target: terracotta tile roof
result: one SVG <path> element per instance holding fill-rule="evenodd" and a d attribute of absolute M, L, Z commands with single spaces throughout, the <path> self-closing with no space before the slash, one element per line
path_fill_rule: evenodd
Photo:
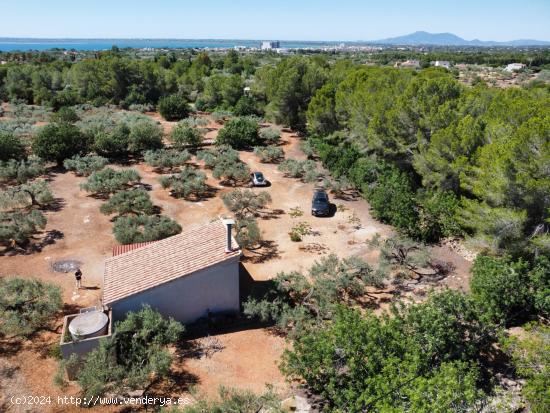
<path fill-rule="evenodd" d="M 146 242 L 138 243 L 123 245 L 115 245 L 112 249 L 112 255 L 113 257 L 142 247 L 150 244 L 156 241 L 149 241 L 151 242 Z"/>
<path fill-rule="evenodd" d="M 120 254 L 107 259 L 105 262 L 103 300 L 104 304 L 109 304 L 135 294 L 182 277 L 232 258 L 240 256 L 241 251 L 237 249 L 229 253 L 225 252 L 227 235 L 225 225 L 220 221 L 215 221 L 188 231 Z M 237 242 L 233 239 L 233 247 L 238 248 Z"/>

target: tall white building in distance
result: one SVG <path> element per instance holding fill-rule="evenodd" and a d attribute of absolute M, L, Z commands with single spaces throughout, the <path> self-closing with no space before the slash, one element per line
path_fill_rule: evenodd
<path fill-rule="evenodd" d="M 278 41 L 263 41 L 261 46 L 261 50 L 268 50 L 279 49 L 280 47 L 280 42 Z"/>

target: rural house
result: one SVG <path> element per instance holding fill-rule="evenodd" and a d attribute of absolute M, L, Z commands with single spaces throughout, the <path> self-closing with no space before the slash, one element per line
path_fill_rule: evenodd
<path fill-rule="evenodd" d="M 113 256 L 105 261 L 103 304 L 111 309 L 115 321 L 123 318 L 127 312 L 139 310 L 144 304 L 148 304 L 166 317 L 171 317 L 183 323 L 190 323 L 210 313 L 236 313 L 240 309 L 239 286 L 239 260 L 242 253 L 231 234 L 232 220 L 217 220 L 210 223 L 162 240 L 146 243 L 117 246 L 113 250 Z"/>

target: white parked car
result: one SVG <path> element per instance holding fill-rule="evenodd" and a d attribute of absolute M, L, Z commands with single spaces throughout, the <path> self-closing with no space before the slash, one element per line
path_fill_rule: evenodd
<path fill-rule="evenodd" d="M 267 186 L 268 182 L 267 181 L 261 172 L 254 172 L 250 174 L 251 180 L 252 187 L 253 186 Z"/>

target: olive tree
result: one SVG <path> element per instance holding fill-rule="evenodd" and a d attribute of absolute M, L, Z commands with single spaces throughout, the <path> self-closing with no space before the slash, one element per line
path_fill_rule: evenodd
<path fill-rule="evenodd" d="M 212 173 L 214 178 L 223 180 L 221 182 L 234 186 L 239 183 L 242 183 L 248 180 L 250 175 L 250 171 L 246 165 L 239 159 L 238 152 L 227 145 L 222 145 L 213 150 L 198 151 L 197 158 L 203 161 L 206 167 L 212 169 Z"/>
<path fill-rule="evenodd" d="M 53 195 L 46 181 L 42 180 L 12 187 L 0 192 L 0 208 L 7 210 L 37 207 L 44 207 L 52 203 L 54 199 Z"/>
<path fill-rule="evenodd" d="M 237 190 L 222 195 L 222 199 L 226 207 L 232 212 L 233 212 L 238 219 L 244 219 L 258 216 L 260 211 L 264 209 L 267 204 L 271 202 L 271 197 L 268 192 L 265 191 L 257 193 L 249 189 Z"/>
<path fill-rule="evenodd" d="M 21 160 L 19 161 L 14 159 L 4 162 L 0 161 L 0 182 L 5 183 L 9 183 L 13 182 L 20 183 L 24 183 L 31 179 L 39 176 L 45 174 L 45 169 L 43 161 L 36 157 L 30 157 L 26 160 Z"/>
<path fill-rule="evenodd" d="M 6 249 L 23 248 L 28 245 L 30 238 L 40 230 L 45 228 L 47 220 L 41 212 L 33 209 L 31 212 L 16 211 L 12 212 L 0 212 L 0 242 Z"/>
<path fill-rule="evenodd" d="M 128 244 L 152 241 L 163 239 L 180 233 L 182 229 L 178 223 L 165 216 L 156 216 L 138 215 L 136 216 L 124 216 L 116 219 L 113 229 L 114 234 L 117 241 L 122 244 Z"/>
<path fill-rule="evenodd" d="M 144 153 L 144 158 L 146 163 L 160 171 L 168 170 L 171 171 L 175 168 L 184 165 L 191 157 L 188 151 L 184 150 L 183 151 L 172 149 L 159 149 L 157 150 L 149 150 Z"/>
<path fill-rule="evenodd" d="M 99 197 L 106 197 L 120 190 L 129 188 L 141 181 L 141 178 L 136 170 L 132 169 L 117 171 L 111 168 L 106 168 L 102 170 L 92 173 L 86 182 L 80 185 L 81 189 L 82 189 Z"/>
<path fill-rule="evenodd" d="M 208 193 L 208 187 L 206 183 L 206 175 L 202 172 L 190 166 L 184 167 L 180 173 L 168 176 L 161 177 L 159 181 L 161 185 L 164 189 L 170 188 L 173 195 L 177 197 L 190 198 L 199 199 Z"/>
<path fill-rule="evenodd" d="M 376 272 L 361 258 L 354 256 L 348 258 L 340 259 L 334 253 L 315 262 L 306 276 L 299 272 L 279 273 L 273 281 L 275 286 L 262 299 L 250 298 L 244 305 L 244 311 L 246 315 L 258 317 L 264 321 L 273 321 L 281 331 L 289 333 L 293 331 L 298 333 L 308 326 L 317 325 L 333 317 L 338 306 L 343 303 L 356 304 L 365 298 L 369 296 L 367 287 L 379 287 L 383 285 L 384 276 Z"/>
<path fill-rule="evenodd" d="M 261 241 L 261 233 L 259 227 L 254 219 L 247 218 L 245 219 L 239 219 L 236 221 L 235 230 L 236 235 L 235 237 L 238 244 L 242 249 L 251 249 L 259 245 Z"/>
<path fill-rule="evenodd" d="M 321 174 L 318 170 L 315 162 L 311 160 L 307 160 L 303 161 L 290 158 L 283 161 L 279 164 L 278 169 L 282 172 L 287 176 L 295 178 L 299 178 L 305 182 L 314 182 L 318 180 Z"/>
<path fill-rule="evenodd" d="M 94 172 L 98 171 L 102 169 L 108 164 L 108 160 L 106 158 L 99 156 L 83 156 L 77 155 L 69 159 L 66 159 L 63 163 L 65 169 L 75 172 L 75 175 L 80 176 L 89 176 Z"/>
<path fill-rule="evenodd" d="M 39 330 L 50 326 L 55 317 L 56 313 L 60 310 L 62 305 L 61 290 L 58 286 L 34 278 L 0 277 L 0 335 L 11 336 L 29 336 Z"/>
<path fill-rule="evenodd" d="M 155 208 L 147 191 L 140 189 L 132 189 L 130 190 L 124 190 L 116 192 L 108 201 L 101 205 L 100 210 L 101 213 L 107 215 L 116 214 L 120 216 L 131 214 L 138 215 L 144 214 L 147 215 L 151 215 L 155 213 Z"/>
<path fill-rule="evenodd" d="M 279 128 L 273 127 L 268 127 L 270 128 L 265 128 L 261 129 L 259 133 L 261 140 L 267 144 L 272 145 L 276 145 L 280 142 L 281 138 L 281 131 Z"/>
<path fill-rule="evenodd" d="M 261 162 L 266 163 L 275 163 L 280 161 L 284 156 L 284 151 L 280 147 L 274 146 L 267 146 L 263 147 L 259 146 L 254 148 L 254 154 L 259 158 Z"/>

